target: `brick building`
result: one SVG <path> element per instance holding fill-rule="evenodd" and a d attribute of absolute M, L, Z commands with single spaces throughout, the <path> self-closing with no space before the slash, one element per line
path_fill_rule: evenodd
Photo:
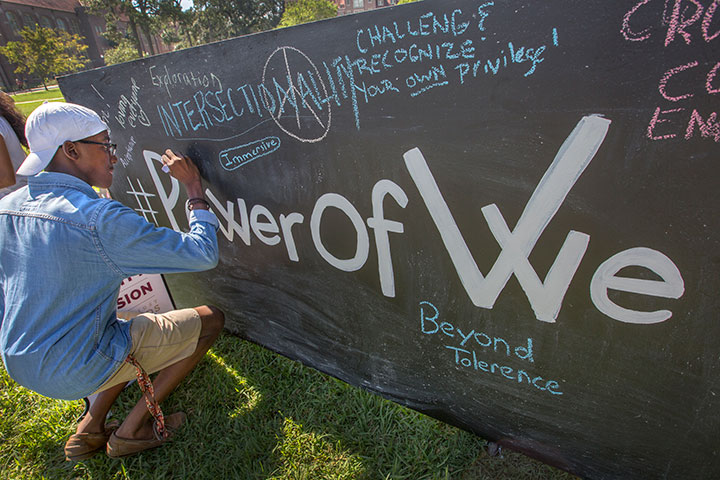
<path fill-rule="evenodd" d="M 331 0 L 338 5 L 338 15 L 342 15 L 354 13 L 395 5 L 398 0 Z"/>
<path fill-rule="evenodd" d="M 25 27 L 39 26 L 57 29 L 80 35 L 89 48 L 85 53 L 91 61 L 87 68 L 96 68 L 104 65 L 103 54 L 111 45 L 102 35 L 105 29 L 105 21 L 103 17 L 89 14 L 78 0 L 0 0 L 0 45 L 5 45 L 8 41 L 22 41 L 19 32 Z M 16 90 L 19 82 L 27 81 L 16 73 L 5 57 L 0 54 L 0 88 L 5 91 Z M 156 37 L 149 38 L 141 34 L 140 39 L 141 48 L 147 53 L 161 53 L 169 51 L 169 47 L 165 45 Z M 121 22 L 121 28 L 127 28 L 127 22 Z"/>

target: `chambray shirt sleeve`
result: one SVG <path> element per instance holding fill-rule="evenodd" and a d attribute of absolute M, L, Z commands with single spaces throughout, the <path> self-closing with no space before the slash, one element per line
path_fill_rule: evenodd
<path fill-rule="evenodd" d="M 163 227 L 158 227 L 148 222 L 134 211 L 115 201 L 111 201 L 100 209 L 96 220 L 97 246 L 100 254 L 111 268 L 124 277 L 144 273 L 171 273 L 201 271 L 213 268 L 217 265 L 219 253 L 216 232 L 219 224 L 217 218 L 211 211 L 195 210 L 189 214 L 190 231 L 186 233 Z"/>

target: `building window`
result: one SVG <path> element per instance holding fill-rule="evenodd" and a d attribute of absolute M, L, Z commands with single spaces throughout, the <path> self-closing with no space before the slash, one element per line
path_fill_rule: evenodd
<path fill-rule="evenodd" d="M 40 25 L 44 28 L 53 28 L 53 27 L 52 23 L 48 17 L 43 15 L 44 16 L 40 16 Z"/>
<path fill-rule="evenodd" d="M 11 12 L 6 12 L 5 16 L 11 28 L 14 32 L 18 32 L 20 29 L 19 25 L 18 18 L 15 13 Z"/>
<path fill-rule="evenodd" d="M 58 17 L 57 22 L 58 28 L 64 31 L 68 31 L 68 29 L 67 25 L 63 19 L 59 18 Z"/>
<path fill-rule="evenodd" d="M 353 8 L 356 9 L 362 9 L 364 6 L 364 0 L 353 0 Z"/>
<path fill-rule="evenodd" d="M 385 5 L 385 0 L 376 0 L 376 6 L 377 8 L 384 7 Z"/>
<path fill-rule="evenodd" d="M 28 28 L 34 29 L 37 24 L 37 23 L 30 14 L 24 12 L 23 17 L 23 22 L 25 27 L 30 27 Z"/>
<path fill-rule="evenodd" d="M 72 33 L 79 34 L 80 32 L 79 25 L 75 19 L 70 19 L 69 21 L 70 25 L 70 29 Z"/>

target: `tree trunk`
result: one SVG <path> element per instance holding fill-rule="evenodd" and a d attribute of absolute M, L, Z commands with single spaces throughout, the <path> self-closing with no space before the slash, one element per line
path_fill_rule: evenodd
<path fill-rule="evenodd" d="M 144 57 L 144 53 L 142 49 L 138 28 L 132 16 L 129 16 L 129 21 L 131 30 L 135 37 L 135 41 L 137 50 L 140 58 Z"/>
<path fill-rule="evenodd" d="M 157 53 L 155 47 L 153 43 L 153 39 L 149 33 L 150 32 L 144 32 L 147 40 L 148 42 L 148 46 L 150 51 L 150 55 L 154 55 Z"/>
<path fill-rule="evenodd" d="M 153 38 L 150 33 L 149 30 L 142 30 L 145 35 L 148 42 L 149 49 L 150 51 L 150 55 L 154 55 L 158 53 L 153 42 Z"/>

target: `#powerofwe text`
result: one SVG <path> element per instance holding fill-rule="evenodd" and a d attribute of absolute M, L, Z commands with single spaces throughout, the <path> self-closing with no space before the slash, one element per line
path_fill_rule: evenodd
<path fill-rule="evenodd" d="M 551 323 L 556 321 L 566 292 L 586 252 L 591 237 L 583 232 L 570 231 L 544 280 L 540 280 L 528 258 L 540 236 L 559 209 L 571 189 L 595 155 L 605 138 L 611 122 L 602 116 L 593 115 L 582 118 L 563 144 L 533 193 L 514 229 L 510 230 L 496 204 L 484 206 L 481 211 L 501 251 L 487 275 L 481 273 L 420 150 L 415 148 L 404 154 L 405 165 L 437 229 L 465 291 L 476 307 L 491 309 L 512 275 L 517 278 L 538 320 Z M 373 229 L 381 290 L 385 297 L 396 297 L 389 233 L 404 233 L 404 224 L 384 217 L 384 200 L 389 194 L 402 209 L 408 205 L 408 197 L 400 186 L 388 179 L 381 179 L 374 185 L 371 196 L 373 215 L 365 220 L 347 198 L 337 193 L 326 193 L 316 201 L 309 224 L 314 246 L 324 260 L 341 271 L 352 272 L 362 269 L 369 257 L 370 237 L 367 227 Z M 615 254 L 597 268 L 590 283 L 590 298 L 600 312 L 618 321 L 636 324 L 651 324 L 665 321 L 673 316 L 670 310 L 638 311 L 620 306 L 608 297 L 608 289 L 666 298 L 680 299 L 684 292 L 684 280 L 672 260 L 659 251 L 645 247 L 635 247 Z M 225 204 L 208 188 L 206 193 L 216 214 L 227 223 L 220 226 L 227 239 L 232 242 L 235 232 L 249 247 L 252 233 L 265 245 L 277 245 L 283 240 L 291 262 L 300 262 L 291 228 L 304 223 L 306 217 L 297 211 L 275 217 L 264 205 L 254 205 L 249 211 L 243 198 Z M 352 258 L 337 258 L 325 247 L 320 231 L 323 214 L 329 208 L 335 208 L 347 216 L 356 232 L 356 251 Z M 173 228 L 180 230 L 173 211 L 179 201 L 179 183 L 173 179 L 170 193 L 165 190 L 157 170 L 161 163 L 159 154 L 145 150 L 144 156 L 160 200 Z M 629 266 L 643 267 L 658 275 L 661 280 L 620 277 L 616 273 Z M 235 218 L 235 204 L 241 220 Z"/>

